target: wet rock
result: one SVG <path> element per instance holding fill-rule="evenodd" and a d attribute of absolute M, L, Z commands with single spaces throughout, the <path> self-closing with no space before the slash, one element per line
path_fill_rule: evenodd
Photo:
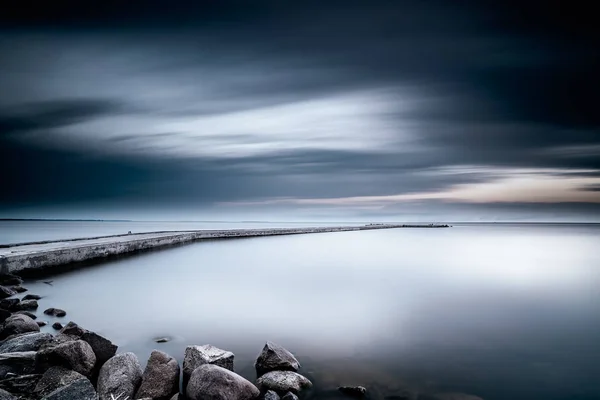
<path fill-rule="evenodd" d="M 93 386 L 87 378 L 84 377 L 60 388 L 44 397 L 42 400 L 97 400 L 97 396 Z"/>
<path fill-rule="evenodd" d="M 179 388 L 180 367 L 177 361 L 172 357 L 162 351 L 154 350 L 150 356 L 146 367 L 143 373 L 141 385 L 136 394 L 136 399 L 148 398 L 155 399 L 169 399 L 172 395 L 177 393 Z"/>
<path fill-rule="evenodd" d="M 0 285 L 6 286 L 9 285 L 21 285 L 24 281 L 19 277 L 15 275 L 11 274 L 3 274 L 1 275 L 0 276 Z"/>
<path fill-rule="evenodd" d="M 281 396 L 281 400 L 299 400 L 297 396 L 293 393 L 291 392 L 287 392 L 282 398 Z"/>
<path fill-rule="evenodd" d="M 19 314 L 26 315 L 32 319 L 35 320 L 37 319 L 37 316 L 33 313 L 29 311 L 23 310 L 19 311 L 14 312 L 14 314 Z"/>
<path fill-rule="evenodd" d="M 1 380 L 0 383 L 0 388 L 14 394 L 29 396 L 33 393 L 33 389 L 42 376 L 38 374 L 28 374 L 26 375 L 21 375 L 11 376 Z"/>
<path fill-rule="evenodd" d="M 0 353 L 20 352 L 29 351 L 38 351 L 43 345 L 52 341 L 54 337 L 49 333 L 36 332 L 20 335 L 7 340 L 0 346 Z"/>
<path fill-rule="evenodd" d="M 78 338 L 82 338 L 80 337 L 87 331 L 72 321 L 69 321 L 59 332 L 59 334 L 62 334 L 74 336 Z"/>
<path fill-rule="evenodd" d="M 0 308 L 11 311 L 17 311 L 16 307 L 20 302 L 20 300 L 16 298 L 8 298 L 0 300 Z"/>
<path fill-rule="evenodd" d="M 184 392 L 191 375 L 195 369 L 201 365 L 208 364 L 218 365 L 219 366 L 227 369 L 233 371 L 234 353 L 224 350 L 223 350 L 211 345 L 204 345 L 202 346 L 188 346 L 185 351 L 185 355 L 183 363 L 183 386 Z"/>
<path fill-rule="evenodd" d="M 89 331 L 81 327 L 72 321 L 71 321 L 60 330 L 59 335 L 67 335 L 81 339 L 88 343 L 92 348 L 96 356 L 98 368 L 102 366 L 105 362 L 115 355 L 118 348 L 118 346 L 114 345 L 111 341 L 101 336 L 94 332 Z"/>
<path fill-rule="evenodd" d="M 15 309 L 18 310 L 34 310 L 38 308 L 38 302 L 35 300 L 24 300 L 15 305 Z"/>
<path fill-rule="evenodd" d="M 116 355 L 107 361 L 100 370 L 98 381 L 97 389 L 100 400 L 111 400 L 111 394 L 114 394 L 115 397 L 121 395 L 121 398 L 132 398 L 142 381 L 142 372 L 140 364 L 134 353 L 129 352 Z"/>
<path fill-rule="evenodd" d="M 190 400 L 249 400 L 258 398 L 260 394 L 259 390 L 250 382 L 244 378 L 229 370 L 220 366 L 211 364 L 204 364 L 195 369 L 190 378 L 186 391 L 187 398 Z"/>
<path fill-rule="evenodd" d="M 18 293 L 14 290 L 10 288 L 0 285 L 0 299 L 4 299 L 14 295 Z"/>
<path fill-rule="evenodd" d="M 41 296 L 34 294 L 26 294 L 21 300 L 21 301 L 28 300 L 38 300 L 42 299 L 42 296 Z"/>
<path fill-rule="evenodd" d="M 36 363 L 38 370 L 45 370 L 51 366 L 62 366 L 73 370 L 80 373 L 85 376 L 90 376 L 95 365 L 96 361 L 95 355 L 89 344 L 81 340 L 77 340 L 62 343 L 52 347 L 41 350 L 37 353 Z"/>
<path fill-rule="evenodd" d="M 49 308 L 44 311 L 44 314 L 58 317 L 62 317 L 66 316 L 66 311 L 56 308 Z"/>
<path fill-rule="evenodd" d="M 44 397 L 53 392 L 78 380 L 86 378 L 82 374 L 61 366 L 55 366 L 48 369 L 42 376 L 36 385 L 33 391 L 38 397 Z"/>
<path fill-rule="evenodd" d="M 14 287 L 13 285 L 11 289 L 18 293 L 22 293 L 27 291 L 28 289 L 24 287 L 19 285 L 15 285 Z"/>
<path fill-rule="evenodd" d="M 2 323 L 13 314 L 10 311 L 0 308 L 0 323 Z"/>
<path fill-rule="evenodd" d="M 6 378 L 8 374 L 14 374 L 18 375 L 31 374 L 35 372 L 35 367 L 36 351 L 28 351 L 26 352 L 16 352 L 0 354 L 0 379 Z"/>
<path fill-rule="evenodd" d="M 312 383 L 307 378 L 293 371 L 271 371 L 261 376 L 257 381 L 257 385 L 261 390 L 273 390 L 279 393 L 285 393 L 289 391 L 297 394 L 302 390 L 312 388 Z"/>
<path fill-rule="evenodd" d="M 166 337 L 159 337 L 161 338 L 156 338 L 153 340 L 157 343 L 165 343 L 170 341 L 170 339 Z"/>
<path fill-rule="evenodd" d="M 271 371 L 298 371 L 300 365 L 297 359 L 285 348 L 272 342 L 267 342 L 255 362 L 255 368 L 259 377 L 264 374 Z"/>
<path fill-rule="evenodd" d="M 52 324 L 52 327 L 56 330 L 60 330 L 64 327 L 63 326 L 60 322 L 56 322 Z"/>
<path fill-rule="evenodd" d="M 365 387 L 361 386 L 343 386 L 338 388 L 339 391 L 344 394 L 352 397 L 361 398 L 365 396 L 367 391 Z"/>
<path fill-rule="evenodd" d="M 2 389 L 0 389 L 0 400 L 18 400 L 16 397 L 6 391 Z"/>
<path fill-rule="evenodd" d="M 280 396 L 275 392 L 273 390 L 269 390 L 264 394 L 263 399 L 264 400 L 280 400 Z"/>
<path fill-rule="evenodd" d="M 20 314 L 12 315 L 5 320 L 0 327 L 0 340 L 6 339 L 8 337 L 12 335 L 23 333 L 32 332 L 39 332 L 39 327 L 34 320 L 29 317 L 25 315 Z"/>
<path fill-rule="evenodd" d="M 37 325 L 40 327 L 46 326 L 49 323 L 46 321 L 36 321 Z"/>

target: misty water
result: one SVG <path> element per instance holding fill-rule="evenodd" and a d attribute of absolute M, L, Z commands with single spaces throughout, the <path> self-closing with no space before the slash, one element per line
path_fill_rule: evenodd
<path fill-rule="evenodd" d="M 49 306 L 67 309 L 68 315 L 63 322 L 74 321 L 115 341 L 121 351 L 134 351 L 144 364 L 152 349 L 162 349 L 182 361 L 186 344 L 209 344 L 235 352 L 235 371 L 254 380 L 253 362 L 266 340 L 276 341 L 296 354 L 303 366 L 301 371 L 316 384 L 311 396 L 334 398 L 337 385 L 365 385 L 372 398 L 403 399 L 409 393 L 420 393 L 420 400 L 434 393 L 468 393 L 489 400 L 527 399 L 532 400 L 599 399 L 600 391 L 600 227 L 593 225 L 481 225 L 473 224 L 444 229 L 400 229 L 213 241 L 140 254 L 45 278 L 53 281 L 51 286 L 39 280 L 25 282 L 31 293 L 43 295 L 37 315 L 53 323 L 41 311 Z M 165 335 L 173 340 L 158 345 L 152 339 Z"/>

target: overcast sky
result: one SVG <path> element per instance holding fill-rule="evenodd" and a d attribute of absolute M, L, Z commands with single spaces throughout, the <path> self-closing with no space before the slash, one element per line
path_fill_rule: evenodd
<path fill-rule="evenodd" d="M 511 2 L 423 1 L 219 1 L 69 2 L 58 0 L 1 12 L 0 19 L 0 217 L 71 217 L 75 218 L 355 220 L 600 220 L 600 61 L 596 15 L 584 2 Z"/>

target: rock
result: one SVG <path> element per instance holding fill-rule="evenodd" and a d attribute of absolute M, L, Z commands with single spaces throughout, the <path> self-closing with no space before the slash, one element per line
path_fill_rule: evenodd
<path fill-rule="evenodd" d="M 307 378 L 293 371 L 271 371 L 261 376 L 257 381 L 257 385 L 261 390 L 273 390 L 279 393 L 285 393 L 289 391 L 297 394 L 302 390 L 312 388 L 312 383 Z"/>
<path fill-rule="evenodd" d="M 272 342 L 267 342 L 255 362 L 255 368 L 259 377 L 264 374 L 271 371 L 298 371 L 300 365 L 297 359 L 285 348 Z"/>
<path fill-rule="evenodd" d="M 244 378 L 229 370 L 220 366 L 211 364 L 204 364 L 195 369 L 191 376 L 186 391 L 188 400 L 249 400 L 258 398 L 260 394 L 259 390 L 250 382 Z"/>
<path fill-rule="evenodd" d="M 281 400 L 299 400 L 297 396 L 293 393 L 291 392 L 287 392 L 282 398 L 281 396 Z"/>
<path fill-rule="evenodd" d="M 15 285 L 14 287 L 13 285 L 11 289 L 18 293 L 22 293 L 27 291 L 28 289 L 19 285 Z"/>
<path fill-rule="evenodd" d="M 360 398 L 365 396 L 367 391 L 366 387 L 360 386 L 343 386 L 338 388 L 339 391 L 344 394 L 349 396 L 354 397 Z"/>
<path fill-rule="evenodd" d="M 0 389 L 0 400 L 18 400 L 16 397 L 2 389 Z"/>
<path fill-rule="evenodd" d="M 172 400 L 184 400 L 184 398 L 179 393 L 174 395 L 169 399 Z"/>
<path fill-rule="evenodd" d="M 67 335 L 79 338 L 90 344 L 97 358 L 97 366 L 100 367 L 109 359 L 115 355 L 118 348 L 118 346 L 114 345 L 111 341 L 95 333 L 82 328 L 72 321 L 71 321 L 60 330 L 59 335 Z"/>
<path fill-rule="evenodd" d="M 42 296 L 37 295 L 33 294 L 26 294 L 21 300 L 21 301 L 28 300 L 38 300 L 42 299 Z"/>
<path fill-rule="evenodd" d="M 120 399 L 129 397 L 131 400 L 142 381 L 142 372 L 140 364 L 134 353 L 128 352 L 114 356 L 105 363 L 100 370 L 97 387 L 98 394 L 100 400 L 111 400 L 111 393 L 116 397 L 120 395 Z"/>
<path fill-rule="evenodd" d="M 154 350 L 150 356 L 146 367 L 143 373 L 141 386 L 137 392 L 135 399 L 149 398 L 154 399 L 167 399 L 179 391 L 179 386 L 180 368 L 178 362 L 172 357 L 162 351 Z"/>
<path fill-rule="evenodd" d="M 263 400 L 280 400 L 280 396 L 274 391 L 272 390 L 268 390 L 263 397 Z"/>
<path fill-rule="evenodd" d="M 219 366 L 227 369 L 233 371 L 234 353 L 224 350 L 223 350 L 211 345 L 205 345 L 201 346 L 188 346 L 186 349 L 183 364 L 183 387 L 184 393 L 190 377 L 194 370 L 201 365 L 208 364 L 218 365 Z"/>
<path fill-rule="evenodd" d="M 37 316 L 33 313 L 29 311 L 23 310 L 19 311 L 17 311 L 13 314 L 19 314 L 26 315 L 32 319 L 35 320 L 37 319 Z"/>
<path fill-rule="evenodd" d="M 64 327 L 63 326 L 60 322 L 56 322 L 52 324 L 52 327 L 56 330 L 60 330 Z"/>
<path fill-rule="evenodd" d="M 0 299 L 4 299 L 14 295 L 18 293 L 14 290 L 10 288 L 0 285 Z"/>
<path fill-rule="evenodd" d="M 46 326 L 49 323 L 46 321 L 36 321 L 37 325 L 40 327 Z"/>
<path fill-rule="evenodd" d="M 8 377 L 0 381 L 0 388 L 9 392 L 13 394 L 17 394 L 29 396 L 33 393 L 33 390 L 40 379 L 42 375 L 38 374 L 29 374 L 25 375 L 19 375 Z"/>
<path fill-rule="evenodd" d="M 45 396 L 42 400 L 97 400 L 97 396 L 93 386 L 87 378 L 83 377 Z"/>
<path fill-rule="evenodd" d="M 0 275 L 0 285 L 21 285 L 24 281 L 19 277 L 15 275 L 11 274 L 7 273 L 9 274 L 4 274 Z"/>
<path fill-rule="evenodd" d="M 35 372 L 35 367 L 36 351 L 28 351 L 26 352 L 16 352 L 0 354 L 0 379 L 5 379 L 9 373 L 20 375 L 27 374 L 31 374 Z"/>
<path fill-rule="evenodd" d="M 59 344 L 49 348 L 42 349 L 37 354 L 36 361 L 37 369 L 44 370 L 51 366 L 62 366 L 73 370 L 85 376 L 90 376 L 96 363 L 96 357 L 90 345 L 82 340 L 75 340 Z"/>
<path fill-rule="evenodd" d="M 16 298 L 8 298 L 0 300 L 0 308 L 2 308 L 10 311 L 14 311 L 18 310 L 16 308 L 17 306 L 20 302 L 20 300 Z"/>
<path fill-rule="evenodd" d="M 59 332 L 59 334 L 64 334 L 74 336 L 78 338 L 82 338 L 80 337 L 87 331 L 72 321 L 69 321 Z"/>
<path fill-rule="evenodd" d="M 7 318 L 4 322 L 0 328 L 0 340 L 6 339 L 8 337 L 12 335 L 17 334 L 29 332 L 39 332 L 40 329 L 33 319 L 25 315 L 20 314 L 16 314 Z"/>
<path fill-rule="evenodd" d="M 58 317 L 62 317 L 66 316 L 66 311 L 65 311 L 61 309 L 53 308 L 49 308 L 44 311 L 44 314 Z"/>
<path fill-rule="evenodd" d="M 165 343 L 169 341 L 170 341 L 170 339 L 166 337 L 159 337 L 161 338 L 156 338 L 153 340 L 157 343 Z"/>
<path fill-rule="evenodd" d="M 0 323 L 2 323 L 13 314 L 10 311 L 0 308 Z"/>
<path fill-rule="evenodd" d="M 34 310 L 38 308 L 38 304 L 36 300 L 22 300 L 24 301 L 20 301 L 20 303 L 16 304 L 15 309 L 18 310 Z"/>
<path fill-rule="evenodd" d="M 29 351 L 38 351 L 43 345 L 52 341 L 54 337 L 49 333 L 36 332 L 34 333 L 29 333 L 17 336 L 7 340 L 0 346 L 0 353 L 20 352 Z"/>
<path fill-rule="evenodd" d="M 39 397 L 44 397 L 51 393 L 80 379 L 85 379 L 85 377 L 81 374 L 72 370 L 59 366 L 55 366 L 48 369 L 42 376 L 35 387 L 34 392 Z"/>

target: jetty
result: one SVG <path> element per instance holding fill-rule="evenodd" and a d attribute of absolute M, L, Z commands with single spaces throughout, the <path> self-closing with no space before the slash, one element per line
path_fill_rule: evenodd
<path fill-rule="evenodd" d="M 63 240 L 0 245 L 0 274 L 5 274 L 44 269 L 92 260 L 96 260 L 124 254 L 207 240 L 305 234 L 401 228 L 443 228 L 449 225 L 406 225 L 370 224 L 359 226 L 296 228 L 262 229 L 205 230 L 189 231 L 168 231 L 141 233 Z"/>

